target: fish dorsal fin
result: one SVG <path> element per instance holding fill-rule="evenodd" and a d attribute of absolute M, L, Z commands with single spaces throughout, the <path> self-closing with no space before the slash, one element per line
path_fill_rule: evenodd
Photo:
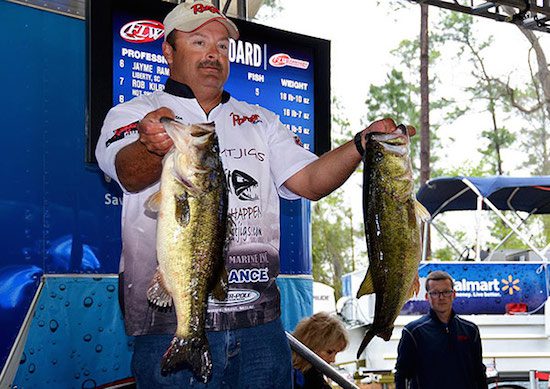
<path fill-rule="evenodd" d="M 372 273 L 369 269 L 357 293 L 357 298 L 359 298 L 364 295 L 375 293 L 374 290 L 373 280 L 371 275 Z"/>
<path fill-rule="evenodd" d="M 416 214 L 421 222 L 426 222 L 431 219 L 431 215 L 430 213 L 419 201 L 415 200 L 414 202 L 414 206 Z"/>
<path fill-rule="evenodd" d="M 162 192 L 158 191 L 157 192 L 153 194 L 146 200 L 145 204 L 145 208 L 149 211 L 154 213 L 158 213 L 160 211 L 161 197 L 161 193 Z"/>
<path fill-rule="evenodd" d="M 168 289 L 163 277 L 159 269 L 158 268 L 155 274 L 147 291 L 147 298 L 150 303 L 155 306 L 159 308 L 167 308 L 172 307 L 173 303 L 172 299 L 171 294 Z"/>

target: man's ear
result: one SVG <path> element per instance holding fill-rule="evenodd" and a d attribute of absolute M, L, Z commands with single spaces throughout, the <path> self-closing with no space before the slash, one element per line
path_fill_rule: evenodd
<path fill-rule="evenodd" d="M 168 42 L 164 41 L 162 44 L 162 50 L 163 54 L 167 61 L 169 65 L 172 65 L 173 59 L 173 53 L 174 49 L 173 48 Z"/>

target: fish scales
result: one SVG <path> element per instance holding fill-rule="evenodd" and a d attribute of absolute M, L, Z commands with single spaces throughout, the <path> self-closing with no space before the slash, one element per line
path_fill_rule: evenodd
<path fill-rule="evenodd" d="M 161 178 L 160 191 L 157 198 L 149 201 L 154 204 L 149 208 L 158 208 L 157 231 L 157 255 L 159 270 L 148 292 L 149 301 L 160 307 L 173 306 L 176 312 L 177 324 L 175 335 L 162 360 L 162 369 L 165 374 L 190 365 L 196 376 L 206 383 L 211 375 L 212 362 L 204 327 L 209 293 L 213 292 L 217 299 L 225 299 L 227 283 L 224 279 L 224 265 L 227 225 L 227 188 L 214 127 L 210 125 L 195 125 L 187 126 L 165 117 L 161 121 L 174 142 L 174 148 L 164 157 Z"/>
<path fill-rule="evenodd" d="M 425 218 L 425 212 L 415 199 L 411 163 L 409 155 L 409 139 L 404 126 L 400 126 L 393 134 L 373 134 L 368 136 L 364 158 L 363 204 L 365 231 L 369 261 L 369 268 L 357 294 L 358 298 L 366 294 L 376 293 L 375 312 L 373 323 L 369 326 L 357 354 L 358 358 L 375 335 L 387 341 L 391 337 L 394 322 L 406 301 L 419 286 L 417 273 L 421 255 L 420 222 L 419 217 Z"/>

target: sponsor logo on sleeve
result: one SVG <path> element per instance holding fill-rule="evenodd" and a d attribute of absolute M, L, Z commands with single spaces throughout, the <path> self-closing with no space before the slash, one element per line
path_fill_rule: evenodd
<path fill-rule="evenodd" d="M 304 145 L 302 141 L 298 135 L 293 135 L 294 140 L 296 144 L 302 147 L 304 147 Z"/>
<path fill-rule="evenodd" d="M 128 135 L 132 133 L 137 133 L 138 121 L 135 122 L 130 124 L 122 127 L 115 130 L 113 136 L 109 139 L 106 142 L 106 147 L 108 147 L 113 143 L 119 140 L 123 139 Z"/>

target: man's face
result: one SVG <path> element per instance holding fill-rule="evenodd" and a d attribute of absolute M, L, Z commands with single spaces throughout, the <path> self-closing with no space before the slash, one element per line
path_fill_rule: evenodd
<path fill-rule="evenodd" d="M 426 299 L 428 300 L 431 307 L 434 311 L 443 314 L 447 314 L 451 312 L 452 308 L 453 301 L 456 297 L 456 293 L 453 289 L 452 284 L 450 280 L 445 279 L 443 280 L 430 280 L 428 286 L 428 290 L 426 294 Z"/>
<path fill-rule="evenodd" d="M 171 78 L 177 81 L 189 85 L 196 95 L 210 88 L 221 91 L 229 75 L 228 47 L 229 43 L 227 30 L 223 24 L 214 21 L 206 24 L 193 32 L 187 33 L 175 30 L 175 47 L 171 47 L 168 43 L 163 42 L 163 52 L 170 66 Z"/>

